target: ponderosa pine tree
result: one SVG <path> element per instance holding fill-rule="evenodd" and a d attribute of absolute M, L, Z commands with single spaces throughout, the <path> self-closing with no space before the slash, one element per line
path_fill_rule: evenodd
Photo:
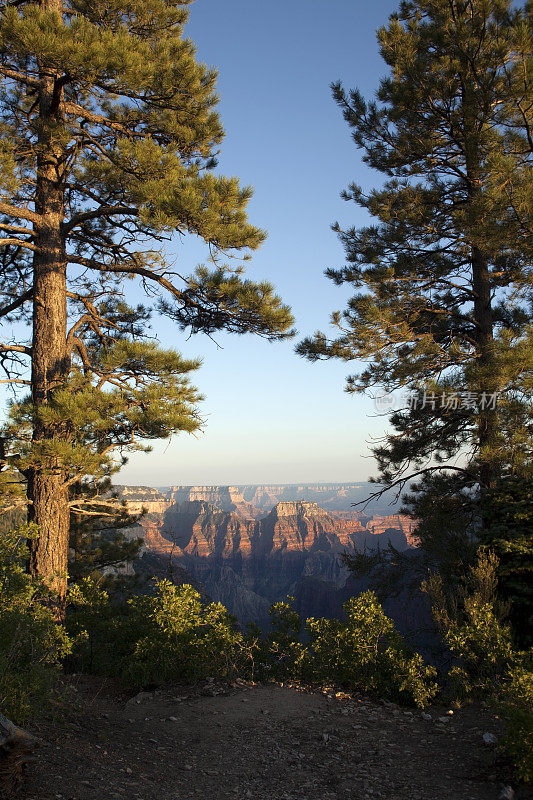
<path fill-rule="evenodd" d="M 96 483 L 116 470 L 113 450 L 141 447 L 143 439 L 163 438 L 176 431 L 192 431 L 198 427 L 198 394 L 187 378 L 199 362 L 183 359 L 177 351 L 161 349 L 149 335 L 150 312 L 154 308 L 190 332 L 251 332 L 274 340 L 288 335 L 293 318 L 269 284 L 244 279 L 239 261 L 228 267 L 224 258 L 243 258 L 263 240 L 264 234 L 246 221 L 246 206 L 252 191 L 212 171 L 223 132 L 216 110 L 215 73 L 196 61 L 194 45 L 182 35 L 190 0 L 22 0 L 0 3 L 0 130 L 1 320 L 22 332 L 20 342 L 9 331 L 0 347 L 0 361 L 7 383 L 29 387 L 32 395 L 14 406 L 2 440 L 5 489 L 14 475 L 23 474 L 27 488 L 28 516 L 39 526 L 40 538 L 31 542 L 30 571 L 45 580 L 61 603 L 65 595 L 70 507 L 79 508 L 80 498 L 69 495 L 69 487 Z M 172 268 L 164 247 L 174 234 L 194 234 L 210 246 L 212 267 L 199 267 L 194 274 Z M 137 280 L 150 299 L 149 306 L 131 305 L 130 280 Z M 93 510 L 98 498 L 89 490 Z M 24 324 L 32 326 L 26 338 Z"/>
<path fill-rule="evenodd" d="M 516 10 L 508 0 L 415 0 L 401 3 L 400 9 L 378 33 L 381 53 L 391 72 L 380 84 L 376 102 L 366 103 L 358 91 L 346 93 L 339 83 L 332 90 L 367 164 L 385 176 L 383 186 L 367 193 L 354 184 L 343 195 L 373 216 L 375 223 L 360 229 L 334 227 L 345 247 L 348 265 L 326 273 L 337 284 L 350 284 L 357 290 L 345 311 L 331 316 L 340 333 L 334 340 L 319 332 L 301 343 L 297 350 L 308 359 L 335 358 L 368 362 L 362 373 L 348 378 L 347 391 L 362 391 L 376 387 L 391 392 L 402 387 L 413 392 L 410 404 L 391 414 L 392 433 L 374 449 L 380 471 L 380 482 L 401 489 L 416 477 L 410 508 L 424 525 L 435 511 L 452 537 L 443 547 L 449 549 L 462 526 L 467 535 L 486 522 L 490 509 L 480 500 L 505 475 L 531 475 L 533 431 L 531 396 L 533 373 L 533 328 L 531 324 L 533 171 L 532 5 Z M 424 534 L 441 540 L 434 517 Z"/>

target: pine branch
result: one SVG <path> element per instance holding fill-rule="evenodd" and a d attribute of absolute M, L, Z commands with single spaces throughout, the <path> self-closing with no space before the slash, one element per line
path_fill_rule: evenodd
<path fill-rule="evenodd" d="M 64 233 L 69 233 L 73 228 L 86 222 L 104 217 L 107 218 L 117 215 L 132 216 L 138 216 L 139 212 L 138 208 L 130 206 L 112 206 L 106 205 L 89 212 L 80 213 L 73 216 L 68 222 L 63 224 L 62 229 Z"/>
<path fill-rule="evenodd" d="M 17 353 L 22 353 L 31 356 L 32 352 L 31 347 L 22 345 L 0 344 L 0 353 L 6 353 L 10 352 Z"/>
<path fill-rule="evenodd" d="M 110 129 L 118 132 L 128 138 L 132 138 L 133 132 L 127 127 L 114 121 L 103 115 L 95 113 L 75 103 L 66 100 L 62 107 L 67 113 L 71 113 L 77 117 L 83 119 L 84 121 L 110 128 Z M 83 130 L 81 131 L 85 136 L 87 131 Z"/>
<path fill-rule="evenodd" d="M 14 238 L 0 238 L 0 246 L 12 246 L 21 247 L 30 250 L 34 252 L 39 249 L 32 243 Z"/>
<path fill-rule="evenodd" d="M 362 505 L 365 507 L 374 500 L 380 498 L 388 491 L 398 486 L 401 487 L 396 495 L 397 500 L 406 484 L 409 483 L 416 477 L 433 473 L 437 471 L 453 471 L 464 474 L 476 481 L 476 477 L 473 472 L 463 468 L 450 465 L 439 465 L 441 466 L 428 467 L 417 471 L 407 476 L 398 479 L 382 488 L 381 490 L 371 494 L 363 500 L 356 503 L 351 503 L 352 507 L 356 507 Z"/>
<path fill-rule="evenodd" d="M 38 88 L 40 84 L 39 78 L 32 78 L 27 74 L 4 66 L 0 66 L 0 75 L 11 80 L 14 80 L 34 88 Z"/>
<path fill-rule="evenodd" d="M 0 201 L 0 213 L 4 215 L 27 220 L 37 226 L 42 223 L 42 216 L 25 207 L 20 207 L 12 205 L 3 201 Z"/>
<path fill-rule="evenodd" d="M 149 281 L 156 283 L 166 289 L 172 296 L 181 301 L 186 305 L 198 308 L 202 306 L 176 287 L 166 278 L 154 270 L 139 266 L 128 264 L 105 264 L 94 259 L 90 259 L 79 256 L 67 255 L 67 259 L 69 263 L 77 264 L 103 273 L 110 273 L 137 275 Z"/>
<path fill-rule="evenodd" d="M 29 236 L 31 238 L 35 238 L 35 232 L 28 228 L 25 228 L 21 226 L 0 223 L 0 230 L 5 230 L 12 233 L 16 233 Z"/>
<path fill-rule="evenodd" d="M 32 298 L 33 294 L 33 288 L 30 288 L 11 303 L 4 307 L 0 309 L 0 318 L 6 316 L 21 307 L 25 303 Z"/>

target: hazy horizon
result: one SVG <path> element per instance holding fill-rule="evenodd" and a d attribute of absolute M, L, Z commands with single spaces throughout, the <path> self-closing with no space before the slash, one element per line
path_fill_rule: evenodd
<path fill-rule="evenodd" d="M 169 483 L 165 484 L 154 485 L 147 483 L 134 484 L 117 481 L 112 484 L 116 487 L 120 486 L 150 488 L 161 490 L 173 487 L 188 488 L 197 486 L 219 488 L 253 486 L 286 487 L 299 486 L 362 486 L 368 484 L 370 485 L 368 481 L 358 481 L 349 480 L 345 481 L 304 481 L 276 482 L 264 481 L 247 483 L 245 482 L 232 482 L 220 484 L 216 484 L 200 482 L 184 484 Z"/>

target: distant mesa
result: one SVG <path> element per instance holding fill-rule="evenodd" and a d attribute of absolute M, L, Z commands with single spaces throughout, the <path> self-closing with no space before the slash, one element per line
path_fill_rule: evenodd
<path fill-rule="evenodd" d="M 364 482 L 341 484 L 306 484 L 211 486 L 200 485 L 190 486 L 173 485 L 157 489 L 143 486 L 122 486 L 116 487 L 129 502 L 146 502 L 148 509 L 152 503 L 166 503 L 169 508 L 172 503 L 194 502 L 192 501 L 206 502 L 223 510 L 236 512 L 245 517 L 254 518 L 264 515 L 280 502 L 314 502 L 328 512 L 347 518 L 357 519 L 363 514 L 371 516 L 378 514 L 388 517 L 394 509 L 387 497 L 374 501 L 362 508 L 354 509 L 353 504 L 362 502 L 375 490 L 375 486 Z"/>

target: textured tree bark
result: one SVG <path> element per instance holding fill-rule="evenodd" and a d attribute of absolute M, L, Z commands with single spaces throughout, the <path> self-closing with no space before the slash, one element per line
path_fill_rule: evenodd
<path fill-rule="evenodd" d="M 472 254 L 472 264 L 473 288 L 475 293 L 474 308 L 474 318 L 476 325 L 476 339 L 478 343 L 478 361 L 481 379 L 480 391 L 489 394 L 497 390 L 496 376 L 493 371 L 493 320 L 491 286 L 487 260 L 479 249 L 474 247 Z M 497 433 L 497 411 L 486 407 L 480 411 L 478 427 L 479 447 L 480 451 L 494 447 Z M 480 461 L 480 481 L 483 489 L 488 489 L 492 487 L 496 478 L 494 462 L 494 458 L 488 457 L 482 453 Z"/>
<path fill-rule="evenodd" d="M 62 125 L 61 101 L 62 89 L 59 76 L 43 69 L 39 93 L 39 129 L 37 159 L 37 177 L 35 210 L 41 217 L 35 228 L 37 249 L 34 255 L 32 372 L 31 381 L 35 415 L 33 441 L 44 445 L 65 438 L 66 431 L 62 425 L 49 426 L 39 420 L 39 410 L 49 402 L 53 392 L 68 378 L 69 364 L 66 346 L 67 314 L 66 297 L 66 257 L 64 240 L 61 230 L 64 214 L 64 190 L 63 186 L 64 146 L 57 134 Z M 29 519 L 39 526 L 39 538 L 30 541 L 30 573 L 44 580 L 59 608 L 63 605 L 66 593 L 69 522 L 68 494 L 65 485 L 65 474 L 60 457 L 50 455 L 45 457 L 28 472 Z M 41 8 L 60 11 L 62 5 L 56 0 L 43 0 Z"/>

